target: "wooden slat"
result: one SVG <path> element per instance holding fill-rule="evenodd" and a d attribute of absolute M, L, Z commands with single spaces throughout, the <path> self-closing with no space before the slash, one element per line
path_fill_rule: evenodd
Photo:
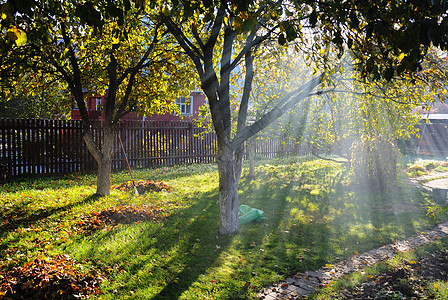
<path fill-rule="evenodd" d="M 15 119 L 0 119 L 0 158 L 6 158 L 10 160 L 11 176 L 19 176 L 25 174 L 43 175 L 64 174 L 90 170 L 95 162 L 88 150 L 83 140 L 83 129 L 81 121 Z M 216 135 L 212 133 L 203 134 L 203 129 L 186 122 L 160 121 L 126 121 L 120 122 L 116 129 L 113 147 L 113 169 L 123 169 L 127 167 L 117 139 L 119 134 L 123 141 L 132 168 L 198 163 L 214 163 L 217 149 Z M 256 155 L 263 157 L 273 157 L 287 155 L 303 155 L 303 149 L 293 141 L 286 141 L 283 146 L 279 140 L 272 138 L 264 141 L 256 140 L 255 145 Z M 103 137 L 101 120 L 92 122 L 94 141 L 100 146 Z M 442 131 L 447 129 L 434 127 L 434 130 Z"/>

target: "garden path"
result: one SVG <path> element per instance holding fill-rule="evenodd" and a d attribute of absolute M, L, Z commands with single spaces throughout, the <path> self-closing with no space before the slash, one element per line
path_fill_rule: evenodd
<path fill-rule="evenodd" d="M 364 253 L 353 256 L 346 260 L 337 263 L 333 265 L 328 265 L 315 271 L 309 271 L 297 274 L 294 276 L 286 279 L 286 281 L 280 282 L 264 289 L 258 294 L 258 298 L 267 300 L 282 299 L 300 299 L 307 296 L 335 280 L 339 279 L 354 272 L 360 271 L 367 267 L 388 259 L 392 258 L 401 252 L 408 252 L 414 250 L 418 247 L 435 241 L 438 239 L 448 236 L 448 222 L 436 226 L 432 230 L 412 236 L 404 240 L 398 241 Z"/>
<path fill-rule="evenodd" d="M 401 252 L 408 252 L 416 249 L 417 247 L 434 242 L 438 239 L 448 236 L 448 221 L 436 226 L 432 230 L 412 236 L 404 240 L 398 241 L 364 253 L 351 256 L 349 259 L 337 263 L 333 265 L 327 265 L 317 270 L 300 273 L 283 281 L 263 289 L 258 295 L 259 299 L 271 300 L 278 299 L 300 299 L 307 296 L 335 280 L 339 279 L 346 275 L 359 271 L 367 267 L 388 259 L 392 258 Z M 417 178 L 411 180 L 412 183 L 426 189 L 439 188 L 448 188 L 448 178 L 440 178 L 448 176 L 448 172 L 440 173 L 437 172 Z M 423 185 L 419 184 L 423 181 L 427 182 Z"/>

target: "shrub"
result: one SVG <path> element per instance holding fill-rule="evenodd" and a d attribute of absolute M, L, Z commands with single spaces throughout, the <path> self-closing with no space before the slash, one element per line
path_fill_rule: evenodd
<path fill-rule="evenodd" d="M 397 169 L 397 164 L 399 156 L 399 151 L 392 141 L 385 138 L 381 135 L 355 140 L 352 145 L 352 149 L 351 166 L 355 176 L 355 181 L 359 184 L 365 184 L 375 191 L 386 191 L 391 189 L 396 183 Z"/>
<path fill-rule="evenodd" d="M 424 166 L 418 164 L 414 164 L 410 166 L 409 166 L 407 170 L 407 172 L 408 176 L 412 177 L 416 177 L 420 176 L 428 171 L 426 169 Z"/>

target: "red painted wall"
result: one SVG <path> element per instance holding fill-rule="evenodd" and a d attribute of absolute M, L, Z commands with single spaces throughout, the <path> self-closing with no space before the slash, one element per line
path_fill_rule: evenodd
<path fill-rule="evenodd" d="M 192 103 L 193 101 L 193 114 L 191 115 L 182 116 L 174 115 L 173 113 L 169 113 L 161 115 L 155 115 L 148 118 L 149 120 L 162 121 L 187 121 L 191 122 L 198 118 L 199 112 L 199 108 L 205 104 L 206 103 L 206 99 L 205 95 L 201 92 L 194 91 L 189 94 L 193 97 Z"/>
<path fill-rule="evenodd" d="M 168 113 L 161 115 L 156 115 L 146 118 L 146 119 L 158 121 L 189 121 L 191 122 L 198 118 L 199 112 L 199 108 L 206 103 L 206 96 L 201 92 L 195 91 L 190 94 L 193 98 L 193 105 L 192 107 L 193 111 L 193 115 L 180 116 Z M 103 107 L 106 103 L 107 96 L 95 96 L 93 97 L 89 97 L 86 101 L 88 112 L 90 119 L 94 120 L 99 119 L 103 119 L 103 115 L 100 111 L 96 110 L 96 98 L 101 98 L 101 104 Z M 122 117 L 122 120 L 142 120 L 143 116 L 139 114 L 133 112 L 129 113 Z M 72 109 L 71 114 L 71 119 L 76 120 L 80 120 L 81 116 L 78 109 Z"/>

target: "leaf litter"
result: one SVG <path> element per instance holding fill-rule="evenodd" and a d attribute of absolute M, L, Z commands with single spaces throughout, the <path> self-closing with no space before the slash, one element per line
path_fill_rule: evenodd
<path fill-rule="evenodd" d="M 108 273 L 102 274 L 99 269 L 93 268 L 83 272 L 83 267 L 67 255 L 61 254 L 51 257 L 41 255 L 22 266 L 15 266 L 8 270 L 0 270 L 0 299 L 16 298 L 33 299 L 63 299 L 86 298 L 92 295 L 101 295 L 100 284 Z M 170 216 L 172 209 L 178 208 L 179 203 L 165 203 L 157 205 L 125 205 L 106 208 L 99 212 L 94 212 L 75 216 L 78 220 L 75 224 L 76 231 L 87 234 L 100 229 L 113 227 L 119 224 L 129 224 L 145 221 L 158 222 Z M 141 194 L 148 192 L 172 191 L 172 187 L 162 182 L 148 181 L 138 181 L 136 186 Z M 133 191 L 132 181 L 114 187 L 122 191 Z"/>
<path fill-rule="evenodd" d="M 91 269 L 87 271 L 82 271 L 82 266 L 77 263 L 67 255 L 60 254 L 52 257 L 38 257 L 23 266 L 14 267 L 8 271 L 0 271 L 0 298 L 43 299 L 60 299 L 85 298 L 90 295 L 97 295 L 102 294 L 100 287 L 100 283 L 105 279 L 98 269 Z"/>
<path fill-rule="evenodd" d="M 146 221 L 160 222 L 162 220 L 170 216 L 170 213 L 165 208 L 148 205 L 137 206 L 133 205 L 123 205 L 125 206 L 111 207 L 107 208 L 99 212 L 93 212 L 87 215 L 80 216 L 81 220 L 75 224 L 78 228 L 86 233 L 112 226 L 115 226 L 120 223 L 123 224 L 128 224 Z"/>
<path fill-rule="evenodd" d="M 140 181 L 135 181 L 135 186 L 137 190 L 140 195 L 144 194 L 148 192 L 155 192 L 166 191 L 168 192 L 172 191 L 172 187 L 169 185 L 163 182 L 156 181 L 150 180 L 151 181 L 145 180 L 138 180 Z M 115 185 L 111 188 L 117 189 L 121 191 L 130 192 L 134 191 L 134 186 L 132 181 L 128 181 L 119 185 Z"/>

